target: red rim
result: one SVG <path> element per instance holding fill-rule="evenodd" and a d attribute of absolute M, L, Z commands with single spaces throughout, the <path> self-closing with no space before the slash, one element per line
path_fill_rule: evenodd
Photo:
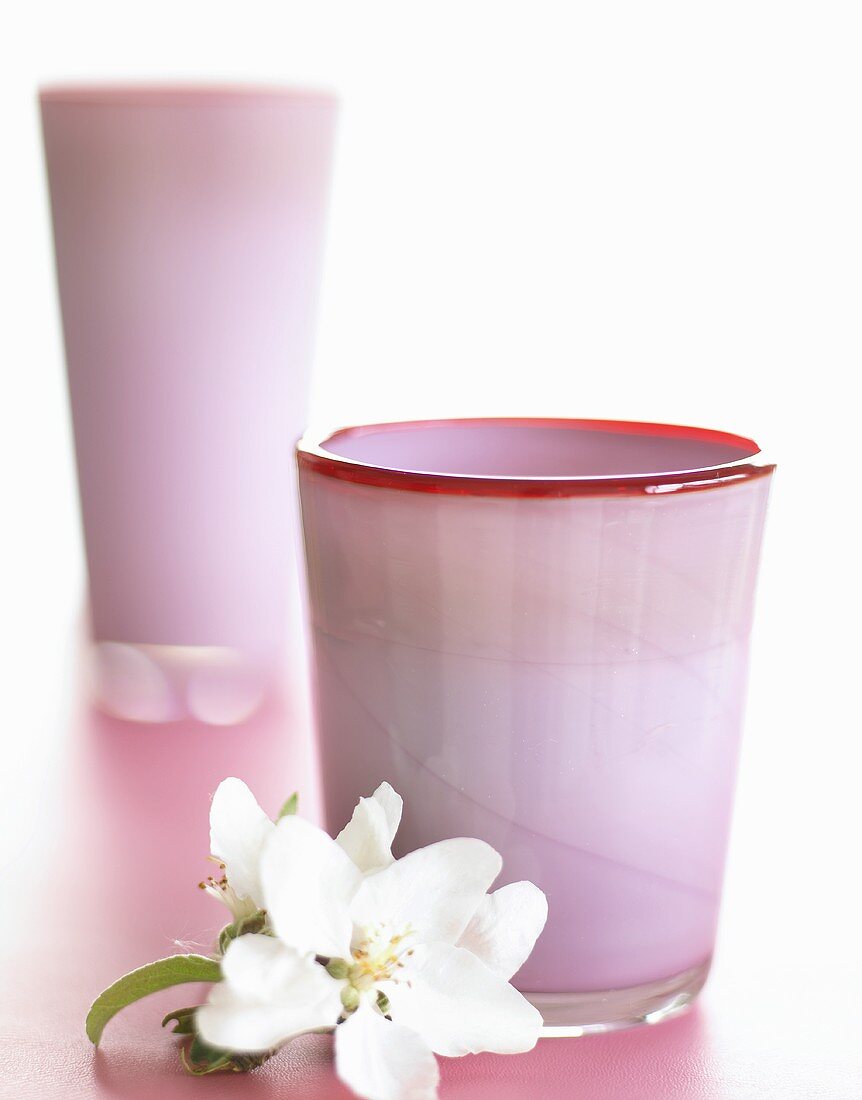
<path fill-rule="evenodd" d="M 695 427 L 632 421 L 551 418 L 490 417 L 407 421 L 346 427 L 325 432 L 307 432 L 297 444 L 297 458 L 301 470 L 313 471 L 342 481 L 382 488 L 445 494 L 505 497 L 557 497 L 611 495 L 659 495 L 678 492 L 702 491 L 770 475 L 776 466 L 766 460 L 755 441 L 735 434 Z M 653 474 L 519 477 L 504 475 L 496 476 L 427 472 L 381 466 L 334 454 L 325 447 L 333 438 L 435 426 L 447 424 L 485 424 L 539 426 L 682 438 L 732 446 L 751 453 L 739 459 L 718 465 L 688 470 L 661 471 Z"/>

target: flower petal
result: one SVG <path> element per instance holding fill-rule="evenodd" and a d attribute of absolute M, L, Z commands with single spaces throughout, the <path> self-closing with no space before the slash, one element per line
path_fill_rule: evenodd
<path fill-rule="evenodd" d="M 543 1023 L 540 1013 L 516 990 L 465 949 L 442 943 L 417 947 L 402 981 L 385 983 L 383 987 L 390 1001 L 393 1020 L 420 1034 L 435 1053 L 451 1057 L 486 1051 L 508 1054 L 530 1050 L 538 1040 Z"/>
<path fill-rule="evenodd" d="M 248 934 L 231 941 L 222 963 L 223 981 L 213 987 L 207 1004 L 196 1012 L 196 1026 L 202 1040 L 213 1047 L 241 1052 L 262 1052 L 273 1048 L 293 1037 L 306 1031 L 335 1026 L 341 1011 L 340 984 L 329 977 L 323 967 L 307 956 L 303 956 L 270 936 L 259 934 Z"/>
<path fill-rule="evenodd" d="M 525 962 L 546 922 L 548 910 L 547 900 L 543 892 L 531 882 L 521 881 L 503 887 L 485 897 L 458 942 L 458 946 L 470 951 L 501 977 L 508 981 Z"/>
<path fill-rule="evenodd" d="M 337 843 L 344 849 L 361 871 L 368 873 L 385 867 L 393 862 L 391 846 L 401 818 L 402 800 L 388 783 L 382 783 L 370 798 L 360 798 L 350 821 L 336 838 Z"/>
<path fill-rule="evenodd" d="M 366 877 L 356 894 L 350 910 L 358 927 L 373 927 L 386 923 L 400 933 L 411 926 L 417 937 L 416 942 L 439 940 L 452 944 L 460 937 L 500 869 L 502 862 L 497 852 L 482 840 L 459 838 L 436 843 L 414 851 L 381 871 Z"/>
<path fill-rule="evenodd" d="M 384 808 L 389 827 L 391 838 L 394 839 L 400 824 L 403 810 L 403 801 L 401 797 L 388 782 L 383 781 L 377 788 L 371 797 Z"/>
<path fill-rule="evenodd" d="M 370 1100 L 433 1100 L 437 1095 L 439 1071 L 435 1058 L 423 1040 L 413 1032 L 384 1018 L 367 998 L 363 998 L 357 1010 L 335 1030 L 336 1071 L 341 1080 L 360 1097 Z"/>
<path fill-rule="evenodd" d="M 381 805 L 372 798 L 361 798 L 354 811 L 349 823 L 338 835 L 335 840 L 362 872 L 367 873 L 388 866 L 393 860 L 390 849 L 391 841 L 385 813 Z"/>
<path fill-rule="evenodd" d="M 288 815 L 278 823 L 265 846 L 261 862 L 261 872 L 264 904 L 276 933 L 285 943 L 299 951 L 339 957 L 349 956 L 352 928 L 349 905 L 362 876 L 348 856 L 327 833 L 302 818 Z"/>
<path fill-rule="evenodd" d="M 261 808 L 247 785 L 239 779 L 231 777 L 224 780 L 215 791 L 210 810 L 210 849 L 212 854 L 225 864 L 228 881 L 239 898 L 248 897 L 253 899 L 258 907 L 261 903 L 261 890 L 259 866 L 262 847 L 275 826 Z"/>

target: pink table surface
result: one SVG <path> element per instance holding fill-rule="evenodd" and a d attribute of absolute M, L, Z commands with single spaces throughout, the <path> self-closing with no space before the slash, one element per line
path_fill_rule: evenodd
<path fill-rule="evenodd" d="M 137 1097 L 181 1098 L 274 1097 L 317 1100 L 349 1096 L 333 1077 L 330 1039 L 307 1036 L 253 1074 L 190 1078 L 182 1072 L 171 1037 L 158 1026 L 164 1011 L 194 1002 L 194 990 L 185 986 L 139 1003 L 110 1023 L 97 1053 L 84 1035 L 83 1020 L 92 996 L 125 970 L 176 950 L 175 939 L 191 949 L 208 947 L 224 913 L 195 886 L 207 870 L 209 796 L 223 776 L 235 773 L 248 781 L 271 811 L 297 786 L 303 791 L 305 812 L 316 813 L 303 709 L 278 705 L 235 730 L 188 724 L 142 728 L 90 712 L 79 691 L 66 708 L 70 718 L 50 750 L 33 752 L 33 767 L 44 773 L 44 804 L 37 827 L 0 881 L 0 1096 L 16 1100 L 56 1097 L 66 1100 Z M 511 1097 L 586 1098 L 590 1100 L 758 1100 L 762 1098 L 862 1098 L 862 971 L 857 942 L 859 919 L 843 902 L 835 867 L 859 867 L 858 839 L 805 823 L 806 802 L 785 768 L 782 783 L 774 783 L 767 748 L 754 752 L 738 810 L 720 946 L 712 978 L 697 1008 L 671 1022 L 610 1035 L 578 1039 L 545 1039 L 529 1054 L 514 1057 L 484 1056 L 442 1061 L 442 1099 L 506 1100 Z"/>

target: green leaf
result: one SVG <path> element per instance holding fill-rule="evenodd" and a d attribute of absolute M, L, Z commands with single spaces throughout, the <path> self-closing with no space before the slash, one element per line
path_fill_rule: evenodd
<path fill-rule="evenodd" d="M 86 1021 L 87 1036 L 97 1046 L 106 1024 L 124 1007 L 150 994 L 175 985 L 190 982 L 216 982 L 221 980 L 221 970 L 218 962 L 200 955 L 175 955 L 161 959 L 132 971 L 119 979 L 99 995 L 90 1008 Z"/>
<path fill-rule="evenodd" d="M 165 1016 L 161 1023 L 164 1028 L 170 1021 L 175 1021 L 176 1025 L 172 1030 L 173 1033 L 183 1035 L 190 1034 L 194 1034 L 194 1016 L 199 1006 L 195 1006 L 189 1008 L 179 1009 Z"/>
<path fill-rule="evenodd" d="M 181 1051 L 181 1058 L 184 1068 L 192 1075 L 201 1076 L 227 1069 L 234 1068 L 233 1058 L 230 1052 L 210 1047 L 196 1036 L 189 1045 L 188 1056 L 185 1051 Z"/>
<path fill-rule="evenodd" d="M 267 920 L 267 914 L 265 910 L 259 910 L 252 914 L 224 927 L 221 931 L 219 937 L 219 950 L 223 955 L 231 941 L 239 936 L 250 933 L 259 933 L 265 931 Z"/>
<path fill-rule="evenodd" d="M 238 1072 L 246 1072 L 264 1065 L 277 1051 L 273 1050 L 258 1054 L 233 1054 L 232 1061 L 234 1069 Z"/>
<path fill-rule="evenodd" d="M 284 803 L 277 817 L 278 822 L 284 817 L 294 815 L 298 812 L 298 803 L 299 799 L 298 792 L 294 792 Z"/>
<path fill-rule="evenodd" d="M 180 1055 L 183 1066 L 187 1072 L 195 1076 L 201 1076 L 226 1070 L 237 1072 L 247 1072 L 261 1066 L 272 1057 L 275 1051 L 268 1051 L 258 1054 L 242 1054 L 211 1047 L 196 1036 L 186 1049 L 180 1049 Z"/>

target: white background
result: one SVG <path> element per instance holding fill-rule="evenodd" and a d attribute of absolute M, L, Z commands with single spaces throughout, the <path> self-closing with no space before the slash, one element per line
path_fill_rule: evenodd
<path fill-rule="evenodd" d="M 763 564 L 747 733 L 733 852 L 748 857 L 733 889 L 781 894 L 780 910 L 804 938 L 823 938 L 824 967 L 858 954 L 860 801 L 859 365 L 862 276 L 862 39 L 858 4 L 775 2 L 504 3 L 319 0 L 304 2 L 31 2 L 7 6 L 0 45 L 0 311 L 0 462 L 4 532 L 0 541 L 0 632 L 3 708 L 0 826 L 4 861 L 20 859 L 51 788 L 38 763 L 64 729 L 65 690 L 83 591 L 83 570 L 35 98 L 37 82 L 66 78 L 213 78 L 295 81 L 336 87 L 344 99 L 313 408 L 314 419 L 349 421 L 430 415 L 499 413 L 618 417 L 686 422 L 750 434 L 779 462 Z M 776 916 L 775 903 L 763 909 L 763 936 Z"/>

